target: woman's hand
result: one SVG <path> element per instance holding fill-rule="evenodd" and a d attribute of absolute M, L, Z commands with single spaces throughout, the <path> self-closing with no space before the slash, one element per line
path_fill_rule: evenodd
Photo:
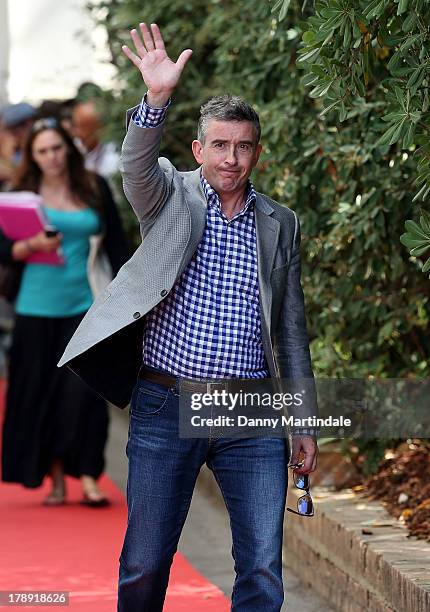
<path fill-rule="evenodd" d="M 57 250 L 61 244 L 62 235 L 58 234 L 52 237 L 47 237 L 44 231 L 42 231 L 37 234 L 31 237 L 25 241 L 29 249 L 34 252 L 38 252 L 49 253 Z"/>
<path fill-rule="evenodd" d="M 32 254 L 37 252 L 48 253 L 56 251 L 60 247 L 61 243 L 62 235 L 58 234 L 53 237 L 47 237 L 44 231 L 42 231 L 27 239 L 17 241 L 13 244 L 12 251 L 12 256 L 14 260 L 19 261 L 24 260 Z"/>

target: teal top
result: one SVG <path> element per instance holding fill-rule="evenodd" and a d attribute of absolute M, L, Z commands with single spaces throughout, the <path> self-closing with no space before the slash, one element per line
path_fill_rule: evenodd
<path fill-rule="evenodd" d="M 100 217 L 92 207 L 74 211 L 67 211 L 44 207 L 45 212 L 50 224 L 54 226 L 63 236 L 62 241 L 62 247 L 64 258 L 64 264 L 59 266 L 30 263 L 25 265 L 16 304 L 16 313 L 23 315 L 53 317 L 73 316 L 84 312 L 91 306 L 93 299 L 87 276 L 87 262 L 90 248 L 89 237 L 100 232 Z"/>

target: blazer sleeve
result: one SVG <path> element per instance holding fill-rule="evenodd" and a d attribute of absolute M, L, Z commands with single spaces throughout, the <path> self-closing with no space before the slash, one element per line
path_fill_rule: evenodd
<path fill-rule="evenodd" d="M 106 180 L 97 174 L 97 182 L 100 194 L 103 211 L 104 235 L 103 245 L 112 268 L 113 274 L 116 275 L 119 270 L 130 257 L 131 253 L 123 227 L 121 219 L 111 190 Z"/>
<path fill-rule="evenodd" d="M 287 279 L 279 324 L 277 329 L 275 353 L 281 379 L 284 379 L 290 392 L 305 393 L 303 402 L 299 408 L 290 407 L 288 411 L 290 416 L 303 418 L 310 417 L 318 417 L 318 407 L 314 377 L 311 362 L 306 320 L 304 296 L 301 283 L 301 268 L 300 247 L 301 237 L 299 220 L 295 212 L 295 228 L 290 262 L 287 275 Z M 304 435 L 317 436 L 319 432 L 319 427 L 304 426 L 292 428 L 292 435 Z"/>
<path fill-rule="evenodd" d="M 152 224 L 168 199 L 171 192 L 173 173 L 173 167 L 167 159 L 158 157 L 164 126 L 164 122 L 157 127 L 147 128 L 137 126 L 131 118 L 135 109 L 130 109 L 127 113 L 127 132 L 122 147 L 120 162 L 120 168 L 123 180 L 124 192 L 139 221 L 143 226 Z"/>
<path fill-rule="evenodd" d="M 295 213 L 295 229 L 284 297 L 281 313 L 281 318 L 277 336 L 277 360 L 283 378 L 313 378 L 306 320 L 304 296 L 301 283 L 301 266 L 300 247 L 301 239 L 300 224 L 297 216 Z"/>

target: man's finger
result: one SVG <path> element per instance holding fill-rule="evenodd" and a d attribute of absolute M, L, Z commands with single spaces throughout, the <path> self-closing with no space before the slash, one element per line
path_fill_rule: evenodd
<path fill-rule="evenodd" d="M 303 466 L 298 468 L 294 470 L 297 474 L 304 475 L 308 474 L 312 471 L 313 457 L 311 457 L 306 454 L 305 453 L 305 458 Z"/>
<path fill-rule="evenodd" d="M 300 447 L 294 447 L 294 444 L 293 447 L 290 458 L 289 462 L 289 466 L 294 466 L 298 464 L 299 463 Z"/>
<path fill-rule="evenodd" d="M 316 451 L 314 457 L 312 466 L 312 470 L 310 471 L 315 471 L 316 467 L 317 467 L 318 451 Z"/>
<path fill-rule="evenodd" d="M 304 464 L 301 472 L 298 473 L 308 474 L 314 470 L 316 466 L 316 462 L 318 451 L 317 446 L 313 444 L 312 446 L 309 446 L 304 450 L 305 458 Z"/>
<path fill-rule="evenodd" d="M 157 24 L 153 23 L 155 24 L 151 24 L 151 30 L 155 46 L 155 48 L 161 50 L 165 50 L 165 47 L 163 39 L 159 28 Z"/>
<path fill-rule="evenodd" d="M 153 39 L 151 34 L 146 23 L 140 23 L 140 28 L 143 38 L 144 43 L 147 51 L 153 51 L 155 48 Z"/>
<path fill-rule="evenodd" d="M 132 29 L 130 33 L 133 42 L 136 50 L 139 56 L 142 58 L 147 54 L 146 50 L 138 33 L 136 29 Z"/>
<path fill-rule="evenodd" d="M 123 53 L 131 60 L 136 67 L 140 68 L 141 60 L 141 58 L 140 58 L 129 49 L 128 46 L 124 45 L 123 44 L 122 49 Z"/>
<path fill-rule="evenodd" d="M 313 442 L 311 444 L 306 438 L 302 440 L 293 440 L 293 451 L 290 463 L 297 463 L 298 457 L 301 451 L 304 457 L 303 465 L 302 465 L 294 470 L 297 474 L 304 475 L 310 473 L 312 470 L 314 461 L 317 451 L 317 447 Z"/>
<path fill-rule="evenodd" d="M 193 53 L 194 52 L 190 49 L 185 49 L 180 55 L 177 60 L 176 64 L 181 71 L 183 70 L 186 64 L 191 57 Z"/>

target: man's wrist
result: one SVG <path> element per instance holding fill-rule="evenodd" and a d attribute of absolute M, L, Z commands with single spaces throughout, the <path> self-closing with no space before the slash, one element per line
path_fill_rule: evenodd
<path fill-rule="evenodd" d="M 292 431 L 290 432 L 292 437 L 301 438 L 308 437 L 306 438 L 311 438 L 316 441 L 317 441 L 318 437 L 318 433 L 312 432 L 307 432 L 299 431 L 295 430 L 297 431 Z"/>
<path fill-rule="evenodd" d="M 157 92 L 155 93 L 148 90 L 146 97 L 146 102 L 150 107 L 158 109 L 164 109 L 168 104 L 170 99 L 173 92 L 172 91 L 164 92 Z"/>

